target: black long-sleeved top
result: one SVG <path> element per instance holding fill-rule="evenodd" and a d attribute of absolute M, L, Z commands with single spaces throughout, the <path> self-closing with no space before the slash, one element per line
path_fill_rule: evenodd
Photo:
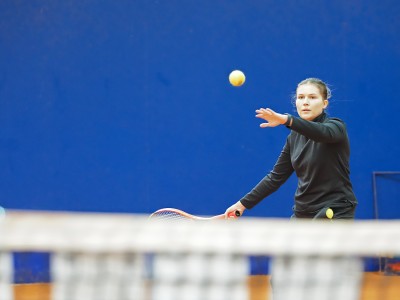
<path fill-rule="evenodd" d="M 266 197 L 277 190 L 290 176 L 295 171 L 298 178 L 298 184 L 295 196 L 294 213 L 296 217 L 313 217 L 317 212 L 326 207 L 335 207 L 339 209 L 350 205 L 355 206 L 357 201 L 352 189 L 352 185 L 350 181 L 349 159 L 350 153 L 349 141 L 345 124 L 340 119 L 328 117 L 325 112 L 312 121 L 294 117 L 290 127 L 291 131 L 287 138 L 285 145 L 272 171 L 265 177 L 246 195 L 240 201 L 245 207 L 250 209 Z"/>

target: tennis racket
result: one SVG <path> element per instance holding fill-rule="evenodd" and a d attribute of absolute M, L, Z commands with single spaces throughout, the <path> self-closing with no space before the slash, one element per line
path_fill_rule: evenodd
<path fill-rule="evenodd" d="M 155 220 L 181 221 L 201 221 L 216 220 L 220 220 L 225 219 L 225 215 L 223 214 L 218 215 L 210 217 L 202 217 L 193 215 L 178 209 L 172 208 L 164 208 L 158 210 L 151 214 L 149 218 Z M 228 218 L 237 218 L 241 216 L 241 215 L 240 211 L 236 210 L 235 212 L 230 212 L 232 213 L 228 214 Z"/>

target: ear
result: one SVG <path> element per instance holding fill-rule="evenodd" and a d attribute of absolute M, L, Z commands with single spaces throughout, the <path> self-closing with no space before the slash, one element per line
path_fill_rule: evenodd
<path fill-rule="evenodd" d="M 326 109 L 328 107 L 329 103 L 330 102 L 326 99 L 322 101 L 324 102 L 324 104 L 323 108 Z"/>

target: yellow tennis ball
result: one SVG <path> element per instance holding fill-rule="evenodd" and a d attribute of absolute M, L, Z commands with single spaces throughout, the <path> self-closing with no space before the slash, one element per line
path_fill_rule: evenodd
<path fill-rule="evenodd" d="M 326 211 L 326 216 L 328 219 L 332 219 L 334 214 L 332 209 L 330 208 L 329 207 Z"/>
<path fill-rule="evenodd" d="M 240 86 L 244 84 L 246 78 L 243 72 L 239 70 L 235 70 L 230 73 L 229 78 L 230 83 L 234 86 Z"/>

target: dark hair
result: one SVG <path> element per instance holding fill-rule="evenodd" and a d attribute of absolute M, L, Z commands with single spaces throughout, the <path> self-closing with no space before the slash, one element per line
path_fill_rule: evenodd
<path fill-rule="evenodd" d="M 321 80 L 317 78 L 307 78 L 299 83 L 297 86 L 297 88 L 302 85 L 307 84 L 312 84 L 316 86 L 319 90 L 324 99 L 330 99 L 331 97 L 331 91 L 327 84 Z M 297 94 L 297 90 L 296 88 L 296 92 Z"/>

